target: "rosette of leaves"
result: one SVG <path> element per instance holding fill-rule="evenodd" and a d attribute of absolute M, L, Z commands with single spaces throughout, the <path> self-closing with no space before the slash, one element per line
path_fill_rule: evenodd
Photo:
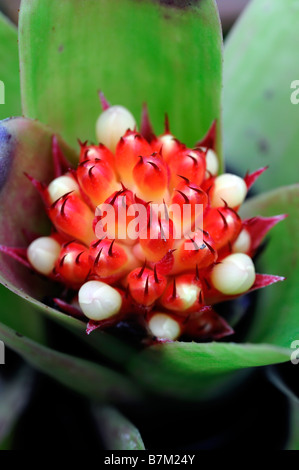
<path fill-rule="evenodd" d="M 221 28 L 216 4 L 213 0 L 185 1 L 81 0 L 62 2 L 55 0 L 22 0 L 18 30 L 4 17 L 0 17 L 0 78 L 5 86 L 5 104 L 0 106 L 0 219 L 0 244 L 26 245 L 26 230 L 45 234 L 48 228 L 36 192 L 30 191 L 22 172 L 31 170 L 41 180 L 51 177 L 51 136 L 57 133 L 62 150 L 71 161 L 76 159 L 75 145 L 78 138 L 94 140 L 93 129 L 100 110 L 95 96 L 100 87 L 116 103 L 126 106 L 137 116 L 140 111 L 140 103 L 147 102 L 154 126 L 162 132 L 161 116 L 168 111 L 174 134 L 189 145 L 205 134 L 214 120 L 218 122 L 218 154 L 222 159 L 222 168 L 232 168 L 241 174 L 269 164 L 269 169 L 258 181 L 255 194 L 243 205 L 242 216 L 288 214 L 288 218 L 273 229 L 257 262 L 263 271 L 286 276 L 286 281 L 221 307 L 221 313 L 234 328 L 235 335 L 217 342 L 175 342 L 142 349 L 138 348 L 138 332 L 123 327 L 109 332 L 96 331 L 87 338 L 84 323 L 55 309 L 49 300 L 55 291 L 55 286 L 31 276 L 26 269 L 0 254 L 1 283 L 0 338 L 6 345 L 6 366 L 1 366 L 0 440 L 3 448 L 17 448 L 31 421 L 30 435 L 37 436 L 41 423 L 51 429 L 65 437 L 74 427 L 76 436 L 68 445 L 93 445 L 108 449 L 180 449 L 225 448 L 237 445 L 255 447 L 269 443 L 274 448 L 298 448 L 298 399 L 294 385 L 296 342 L 299 338 L 297 282 L 298 276 L 298 218 L 299 188 L 297 184 L 299 148 L 297 138 L 298 108 L 290 102 L 291 84 L 298 76 L 295 45 L 298 38 L 298 0 L 281 1 L 253 0 L 223 44 Z M 70 419 L 64 434 L 56 421 L 50 428 L 51 414 L 47 409 L 57 409 L 57 415 Z M 41 421 L 29 417 L 43 408 Z M 55 392 L 55 407 L 49 404 Z M 44 386 L 39 391 L 37 377 Z"/>

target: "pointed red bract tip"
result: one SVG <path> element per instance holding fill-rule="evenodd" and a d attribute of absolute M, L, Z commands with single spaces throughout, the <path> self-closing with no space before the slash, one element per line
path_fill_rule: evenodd
<path fill-rule="evenodd" d="M 151 142 L 156 139 L 156 136 L 153 129 L 149 116 L 148 108 L 146 103 L 143 103 L 142 110 L 141 118 L 140 133 L 148 142 Z"/>
<path fill-rule="evenodd" d="M 106 98 L 104 94 L 100 89 L 98 92 L 98 94 L 102 108 L 103 111 L 107 110 L 111 106 L 107 99 Z"/>
<path fill-rule="evenodd" d="M 156 263 L 152 262 L 149 263 L 149 266 L 153 269 L 155 267 L 158 274 L 166 275 L 170 274 L 173 268 L 174 264 L 174 255 L 173 253 L 177 250 L 172 249 L 160 260 Z"/>
<path fill-rule="evenodd" d="M 48 205 L 50 202 L 46 185 L 43 183 L 37 180 L 28 174 L 29 173 L 24 172 L 24 174 L 26 177 L 32 184 L 39 193 L 45 205 Z"/>
<path fill-rule="evenodd" d="M 58 139 L 56 135 L 52 135 L 52 154 L 54 170 L 54 174 L 55 178 L 61 176 L 65 173 L 70 169 L 73 168 L 71 164 L 67 159 L 63 153 L 59 145 Z"/>
<path fill-rule="evenodd" d="M 188 335 L 193 338 L 196 338 L 202 340 L 218 340 L 227 336 L 234 334 L 234 331 L 228 323 L 220 316 L 213 310 L 211 306 L 204 306 L 200 311 L 189 316 L 186 322 L 183 327 L 183 334 Z"/>
<path fill-rule="evenodd" d="M 104 329 L 115 326 L 118 323 L 122 320 L 123 316 L 121 315 L 114 315 L 114 316 L 108 319 L 97 321 L 89 320 L 87 324 L 86 330 L 86 334 L 89 335 L 94 331 L 98 329 Z"/>
<path fill-rule="evenodd" d="M 0 245 L 0 252 L 5 254 L 9 256 L 13 259 L 17 261 L 21 264 L 30 269 L 32 269 L 32 267 L 27 258 L 27 249 L 25 248 L 21 248 L 9 247 L 2 245 Z"/>
<path fill-rule="evenodd" d="M 251 188 L 256 181 L 269 167 L 267 166 L 264 167 L 259 169 L 250 174 L 249 175 L 248 171 L 244 178 L 244 180 L 247 186 L 248 190 Z"/>
<path fill-rule="evenodd" d="M 170 134 L 170 128 L 169 117 L 167 113 L 165 113 L 164 126 L 164 133 L 166 134 Z"/>
<path fill-rule="evenodd" d="M 56 304 L 59 309 L 65 313 L 66 313 L 73 317 L 81 319 L 85 317 L 80 309 L 75 306 L 70 304 L 63 300 L 59 298 L 53 298 L 54 303 Z"/>
<path fill-rule="evenodd" d="M 77 141 L 80 147 L 81 148 L 85 148 L 88 144 L 88 140 L 84 141 L 85 142 L 81 141 L 78 137 Z"/>
<path fill-rule="evenodd" d="M 214 120 L 210 128 L 205 136 L 198 142 L 197 141 L 196 147 L 205 147 L 209 149 L 216 150 L 217 138 L 217 120 Z"/>
<path fill-rule="evenodd" d="M 281 276 L 272 275 L 264 274 L 256 274 L 256 278 L 254 283 L 249 292 L 251 292 L 262 288 L 267 287 L 278 282 L 282 282 L 286 280 L 286 278 Z"/>
<path fill-rule="evenodd" d="M 262 241 L 269 231 L 276 225 L 287 217 L 287 214 L 284 214 L 271 217 L 267 217 L 257 216 L 243 221 L 243 226 L 250 235 L 251 244 L 250 248 L 250 252 L 254 253 L 260 245 Z"/>
<path fill-rule="evenodd" d="M 263 274 L 256 274 L 255 281 L 251 288 L 247 291 L 241 295 L 245 295 L 255 291 L 272 285 L 276 283 L 285 281 L 286 279 L 285 277 L 273 275 Z M 208 304 L 213 305 L 217 303 L 224 302 L 229 300 L 233 300 L 239 297 L 239 295 L 226 295 L 219 292 L 209 284 L 206 287 L 205 295 L 205 299 Z"/>

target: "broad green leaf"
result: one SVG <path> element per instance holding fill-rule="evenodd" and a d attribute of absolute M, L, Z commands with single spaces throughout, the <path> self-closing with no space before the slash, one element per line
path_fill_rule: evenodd
<path fill-rule="evenodd" d="M 214 119 L 220 119 L 220 108 L 222 57 L 222 37 L 217 8 L 214 0 L 183 2 L 120 0 L 74 0 L 70 1 L 52 0 L 33 0 L 22 2 L 20 17 L 20 57 L 23 112 L 27 117 L 36 118 L 54 128 L 73 146 L 76 138 L 95 140 L 95 123 L 100 111 L 97 92 L 100 88 L 112 104 L 121 104 L 127 107 L 139 118 L 142 102 L 147 102 L 154 126 L 160 133 L 163 128 L 164 112 L 169 113 L 171 128 L 176 136 L 190 145 L 194 145 L 206 132 Z"/>
<path fill-rule="evenodd" d="M 257 185 L 259 189 L 273 189 L 282 185 L 292 184 L 298 181 L 299 167 L 298 124 L 299 106 L 291 103 L 291 94 L 297 90 L 291 88 L 292 82 L 299 79 L 299 68 L 297 46 L 299 39 L 299 0 L 252 0 L 226 40 L 224 56 L 223 128 L 225 156 L 228 162 L 232 165 L 243 175 L 248 170 L 253 170 L 269 164 L 269 169 L 261 178 Z"/>
<path fill-rule="evenodd" d="M 16 27 L 6 18 L 0 13 L 0 120 L 12 116 L 16 116 L 21 114 L 21 104 L 20 83 L 19 70 L 18 47 L 18 39 Z"/>
<path fill-rule="evenodd" d="M 255 322 L 249 335 L 248 340 L 255 342 L 265 342 L 289 348 L 294 340 L 299 340 L 299 329 L 298 312 L 299 306 L 298 289 L 299 267 L 299 184 L 288 187 L 283 187 L 248 200 L 241 211 L 243 217 L 252 217 L 256 215 L 269 216 L 286 213 L 288 217 L 274 228 L 269 235 L 269 242 L 259 262 L 259 269 L 269 274 L 284 276 L 288 278 L 283 282 L 261 290 L 258 299 L 258 303 L 255 313 Z"/>
<path fill-rule="evenodd" d="M 95 418 L 98 429 L 107 450 L 145 450 L 144 444 L 137 428 L 115 408 L 109 406 L 101 407 L 93 407 L 93 414 Z"/>
<path fill-rule="evenodd" d="M 10 348 L 19 354 L 31 365 L 38 370 L 45 373 L 62 384 L 96 401 L 109 403 L 122 402 L 137 402 L 140 398 L 140 394 L 136 386 L 131 383 L 126 377 L 105 367 L 89 361 L 53 350 L 34 342 L 5 326 L 0 323 L 0 337 L 6 346 Z"/>
<path fill-rule="evenodd" d="M 1 300 L 0 305 L 0 321 L 10 327 L 17 330 L 21 333 L 39 342 L 45 342 L 45 331 L 43 318 L 32 306 L 29 302 L 26 302 L 21 298 L 0 284 L 0 296 Z"/>
<path fill-rule="evenodd" d="M 5 444 L 10 436 L 21 414 L 29 401 L 33 384 L 33 377 L 32 370 L 26 366 L 23 366 L 14 377 L 11 378 L 4 381 L 0 379 L 0 449 L 3 449 Z"/>
<path fill-rule="evenodd" d="M 149 389 L 172 396 L 188 399 L 193 401 L 214 398 L 225 393 L 227 387 L 235 386 L 250 372 L 250 368 L 289 361 L 291 356 L 289 350 L 265 344 L 254 345 L 250 344 L 222 343 L 182 343 L 178 342 L 155 346 L 135 357 L 129 366 L 130 373 Z"/>

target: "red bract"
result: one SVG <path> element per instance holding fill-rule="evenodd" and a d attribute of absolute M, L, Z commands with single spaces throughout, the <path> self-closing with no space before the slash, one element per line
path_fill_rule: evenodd
<path fill-rule="evenodd" d="M 151 261 L 155 262 L 159 261 L 172 249 L 174 242 L 174 234 L 173 223 L 170 218 L 162 218 L 157 214 L 152 214 L 151 218 L 148 225 L 141 231 L 140 236 L 140 245 L 142 249 L 145 258 Z"/>
<path fill-rule="evenodd" d="M 57 279 L 64 283 L 68 286 L 75 289 L 79 288 L 86 280 L 91 270 L 91 265 L 89 257 L 89 249 L 84 245 L 75 241 L 72 241 L 63 245 L 58 259 L 55 266 L 54 271 L 57 277 Z"/>
<path fill-rule="evenodd" d="M 94 237 L 92 228 L 93 218 L 93 213 L 81 198 L 73 192 L 67 193 L 52 204 L 51 206 L 47 207 L 47 212 L 50 219 L 57 231 L 63 234 L 68 238 L 76 239 L 82 242 L 89 244 Z"/>
<path fill-rule="evenodd" d="M 228 207 L 221 207 L 217 208 L 209 208 L 206 213 L 204 219 L 204 229 L 209 233 L 213 240 L 215 244 L 215 249 L 219 250 L 226 245 L 231 244 L 236 240 L 242 228 L 242 222 L 240 218 L 236 212 Z"/>
<path fill-rule="evenodd" d="M 120 140 L 117 146 L 115 154 L 115 164 L 121 180 L 125 184 L 133 184 L 133 169 L 139 160 L 139 156 L 143 156 L 148 155 L 152 153 L 151 147 L 147 141 L 143 138 L 141 134 L 133 131 L 128 130 L 124 136 Z"/>
<path fill-rule="evenodd" d="M 243 221 L 238 213 L 248 190 L 265 169 L 260 169 L 242 178 L 229 174 L 217 175 L 216 122 L 207 134 L 192 150 L 172 135 L 166 117 L 164 134 L 156 137 L 144 107 L 140 134 L 136 130 L 132 115 L 122 107 L 110 107 L 105 100 L 104 113 L 97 123 L 98 137 L 105 141 L 93 146 L 79 141 L 79 162 L 76 169 L 70 166 L 59 148 L 57 138 L 53 137 L 54 180 L 48 185 L 35 180 L 33 175 L 26 175 L 40 194 L 53 227 L 52 233 L 47 237 L 36 238 L 27 249 L 0 246 L 0 250 L 38 273 L 62 284 L 62 297 L 54 299 L 55 305 L 67 314 L 87 320 L 87 334 L 95 329 L 111 327 L 124 320 L 134 321 L 143 327 L 149 343 L 153 341 L 173 341 L 183 336 L 195 340 L 218 339 L 233 333 L 231 327 L 210 306 L 282 280 L 279 276 L 256 274 L 252 259 L 268 231 L 286 216 L 282 215 L 268 218 L 257 217 Z"/>
<path fill-rule="evenodd" d="M 97 158 L 93 160 L 88 159 L 80 163 L 76 172 L 79 185 L 94 206 L 95 207 L 108 197 L 110 196 L 117 186 L 116 177 L 112 167 L 108 163 L 103 160 Z"/>
<path fill-rule="evenodd" d="M 133 168 L 133 177 L 137 193 L 146 200 L 153 199 L 156 201 L 161 201 L 168 196 L 167 195 L 169 181 L 168 174 L 168 168 L 166 163 L 162 158 L 162 154 L 154 153 L 149 156 L 139 156 L 139 160 Z"/>
<path fill-rule="evenodd" d="M 162 295 L 165 289 L 167 281 L 165 277 L 161 275 L 158 275 L 156 270 L 147 269 L 144 265 L 142 268 L 138 268 L 132 271 L 128 276 L 126 281 L 131 295 L 135 302 L 142 305 L 147 306 L 152 306 L 157 299 Z"/>
<path fill-rule="evenodd" d="M 204 304 L 202 284 L 199 278 L 199 271 L 192 274 L 184 274 L 176 276 L 171 279 L 160 300 L 161 305 L 166 309 L 177 312 L 178 315 L 185 315 L 191 312 L 196 312 L 200 310 Z"/>
<path fill-rule="evenodd" d="M 97 240 L 90 245 L 89 253 L 92 264 L 92 272 L 100 279 L 110 280 L 108 283 L 112 283 L 120 279 L 132 269 L 136 263 L 129 249 L 124 245 L 122 245 L 114 240 L 105 239 L 103 240 Z"/>
<path fill-rule="evenodd" d="M 87 141 L 83 143 L 79 141 L 80 148 L 80 152 L 79 161 L 81 163 L 87 160 L 96 161 L 100 160 L 106 162 L 113 170 L 115 163 L 115 158 L 113 153 L 106 147 L 100 143 L 98 146 L 94 145 L 87 145 Z"/>
<path fill-rule="evenodd" d="M 176 188 L 180 181 L 180 176 L 184 177 L 191 181 L 195 185 L 201 185 L 204 179 L 206 170 L 206 163 L 205 152 L 199 149 L 190 149 L 186 148 L 186 149 L 180 151 L 168 161 L 169 168 L 170 168 L 171 175 L 170 188 Z"/>

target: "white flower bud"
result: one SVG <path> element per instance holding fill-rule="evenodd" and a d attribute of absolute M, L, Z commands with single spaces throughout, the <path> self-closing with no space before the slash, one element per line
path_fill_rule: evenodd
<path fill-rule="evenodd" d="M 235 253 L 246 253 L 249 251 L 251 244 L 251 240 L 250 235 L 246 229 L 243 229 L 240 233 L 238 237 L 232 246 L 232 252 Z"/>
<path fill-rule="evenodd" d="M 173 150 L 174 147 L 177 146 L 177 143 L 173 135 L 168 133 L 163 135 L 162 134 L 159 138 L 159 141 L 161 145 L 162 149 L 162 157 L 164 152 L 166 155 Z"/>
<path fill-rule="evenodd" d="M 227 173 L 216 177 L 215 179 L 213 192 L 212 195 L 212 207 L 220 207 L 225 205 L 225 201 L 229 207 L 234 208 L 240 206 L 244 201 L 247 194 L 247 187 L 245 181 L 241 177 L 231 174 Z"/>
<path fill-rule="evenodd" d="M 56 262 L 58 259 L 60 254 L 61 248 L 60 244 L 57 241 L 50 237 L 40 237 L 32 242 L 29 246 L 27 250 L 27 257 L 30 263 L 34 269 L 38 272 L 42 274 L 47 275 L 51 274 Z"/>
<path fill-rule="evenodd" d="M 99 117 L 96 123 L 96 135 L 99 142 L 103 144 L 113 152 L 115 152 L 116 146 L 120 139 L 125 133 L 129 129 L 134 130 L 136 126 L 136 122 L 134 117 L 127 109 L 122 106 L 111 106 L 102 113 Z"/>
<path fill-rule="evenodd" d="M 90 281 L 84 284 L 83 284 L 78 293 L 78 299 L 80 307 L 87 318 L 96 321 L 107 319 L 117 314 L 120 310 L 122 303 L 122 298 L 118 291 L 109 285 L 99 281 Z"/>
<path fill-rule="evenodd" d="M 242 253 L 237 253 L 228 256 L 213 268 L 211 279 L 214 286 L 217 290 L 226 295 L 236 295 L 244 293 L 254 284 L 255 278 L 255 268 L 251 258 L 247 255 Z"/>
<path fill-rule="evenodd" d="M 198 298 L 199 297 L 200 289 L 198 286 L 188 283 L 178 283 L 176 287 L 176 292 L 178 297 L 183 301 L 184 309 L 186 310 L 194 305 Z"/>
<path fill-rule="evenodd" d="M 49 185 L 48 187 L 48 191 L 51 203 L 52 202 L 53 203 L 61 197 L 70 192 L 73 191 L 78 193 L 79 191 L 79 187 L 75 179 L 70 176 L 65 175 L 54 179 Z"/>
<path fill-rule="evenodd" d="M 165 339 L 174 341 L 178 338 L 181 333 L 181 329 L 179 323 L 170 316 L 166 314 L 162 313 L 158 313 L 153 315 L 148 324 L 148 326 L 153 336 L 159 339 Z"/>
<path fill-rule="evenodd" d="M 217 156 L 215 152 L 211 149 L 210 148 L 207 152 L 206 157 L 206 167 L 207 173 L 206 177 L 208 178 L 211 175 L 215 176 L 218 174 L 219 168 L 219 161 Z M 205 150 L 207 149 L 202 149 Z"/>

